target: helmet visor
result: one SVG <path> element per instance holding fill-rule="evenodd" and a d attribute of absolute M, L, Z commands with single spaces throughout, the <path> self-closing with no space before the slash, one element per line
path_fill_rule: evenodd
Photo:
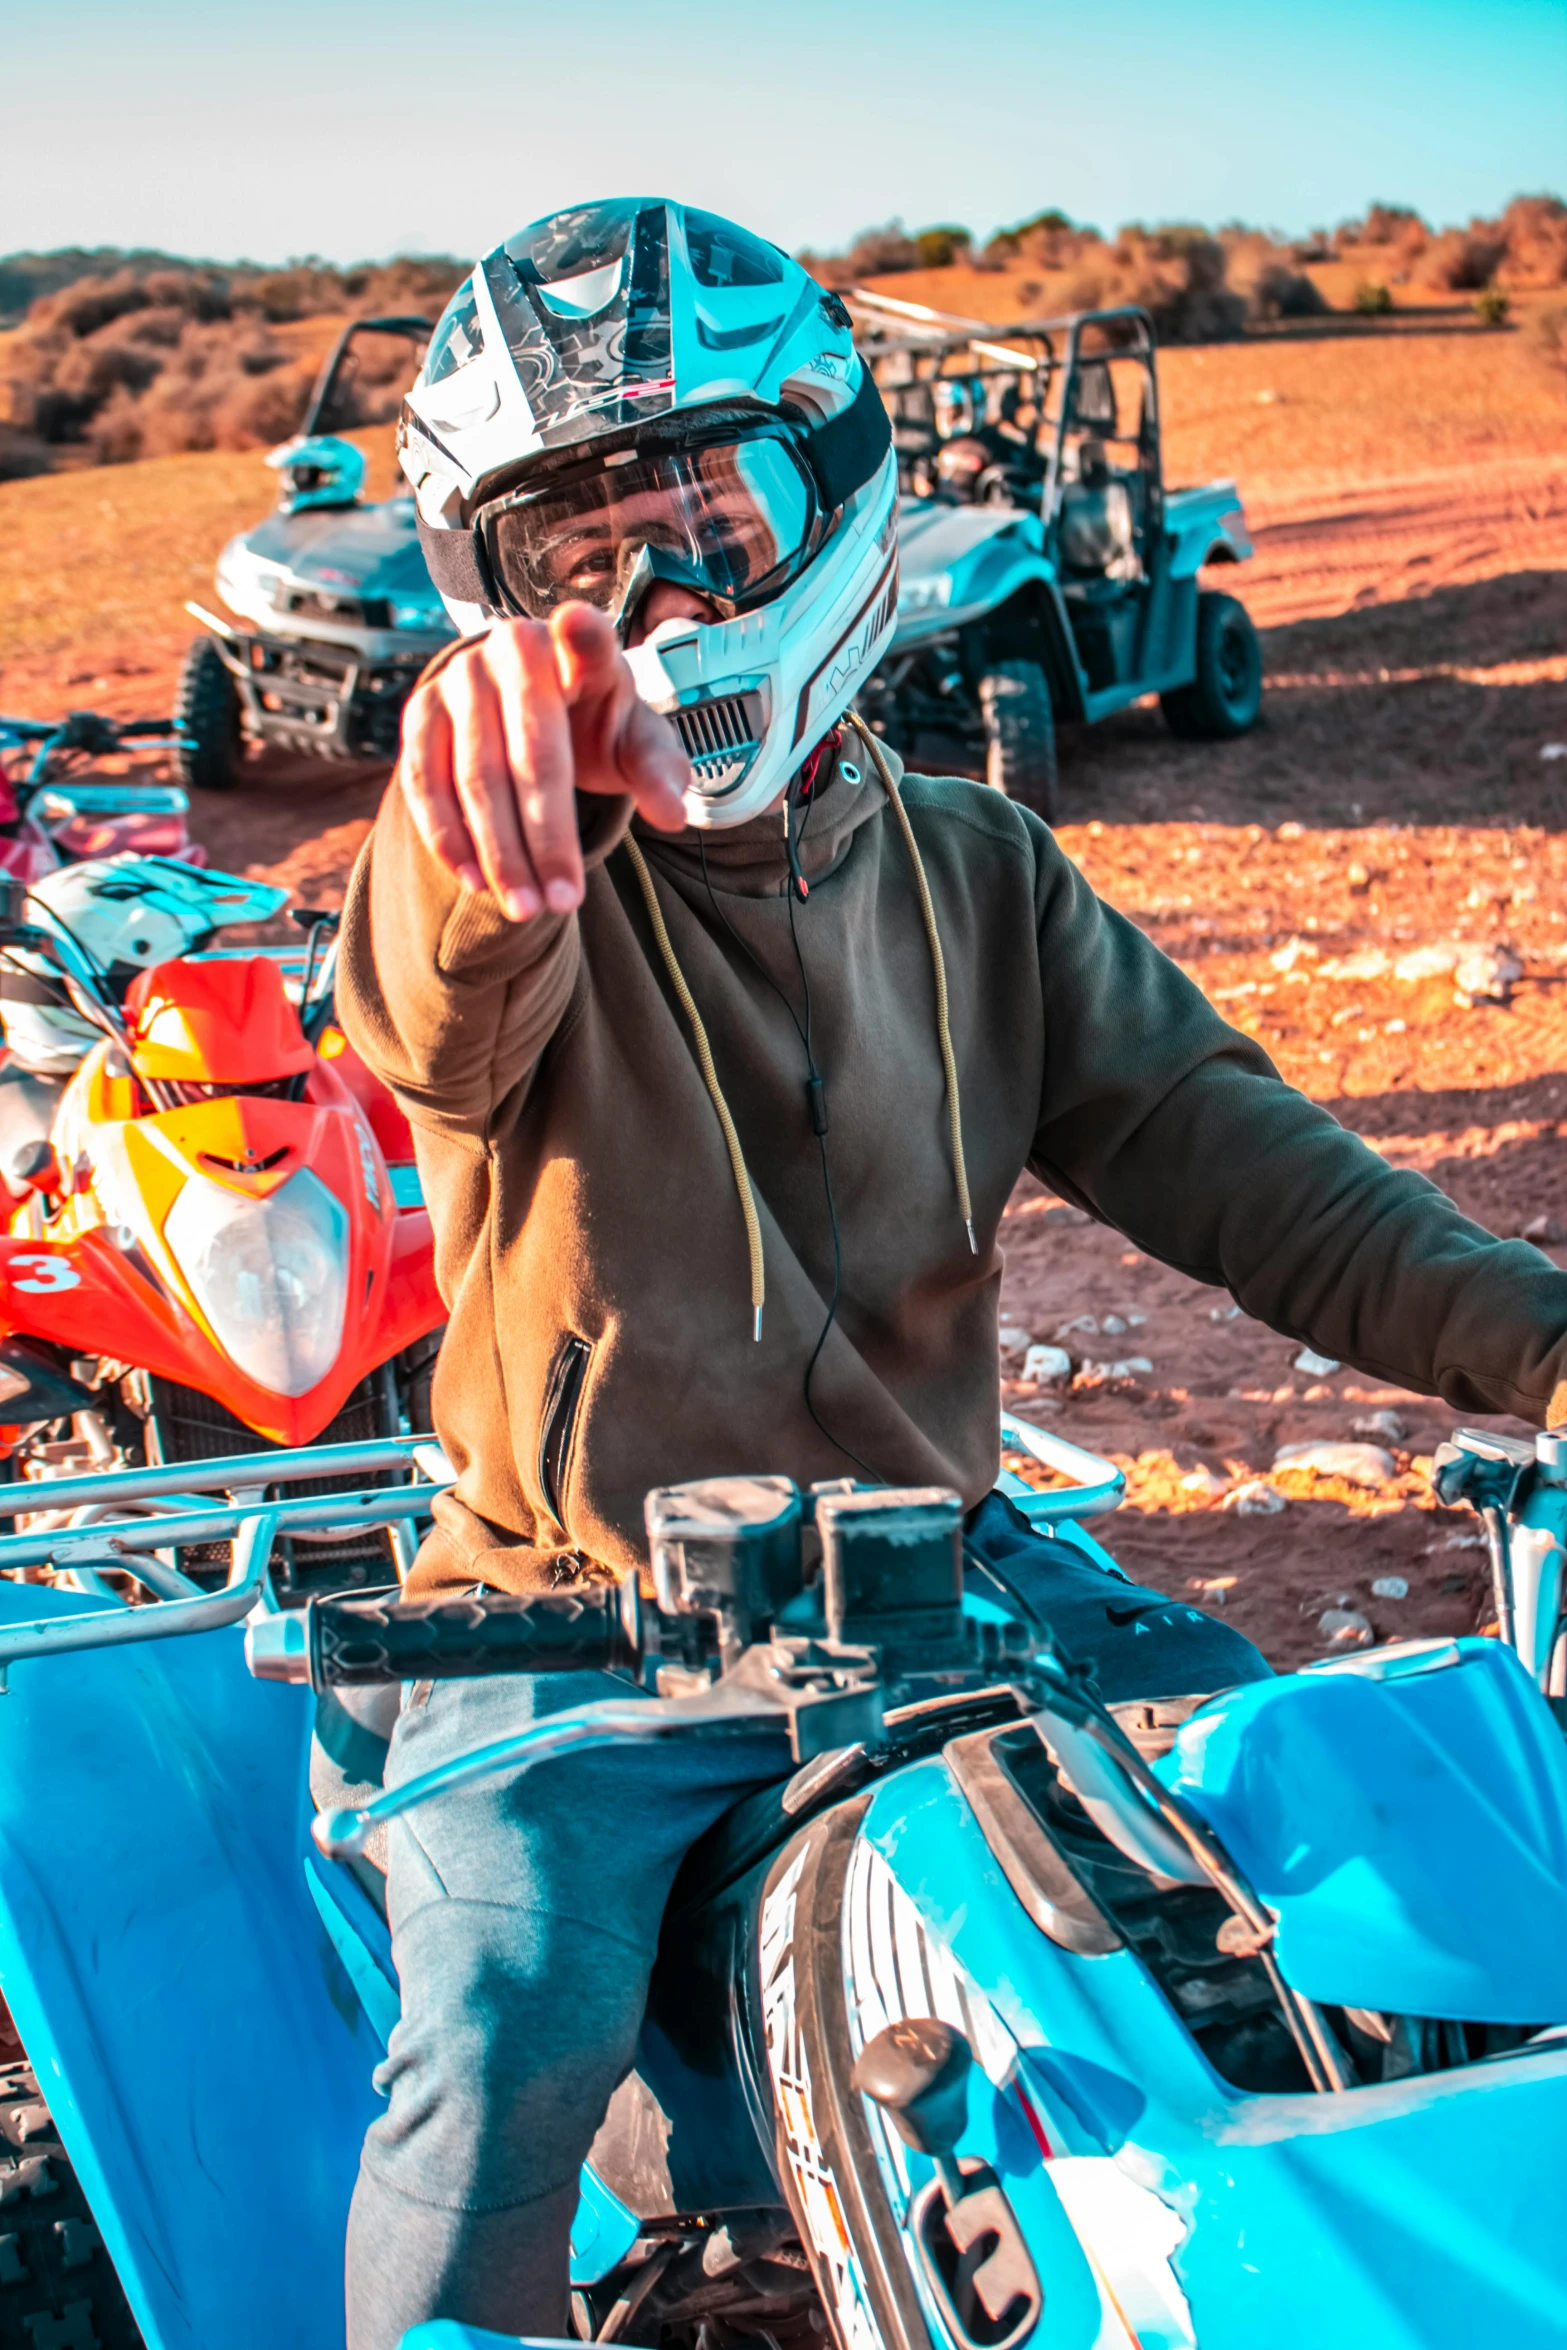
<path fill-rule="evenodd" d="M 513 611 L 542 619 L 566 601 L 583 600 L 618 616 L 647 551 L 655 575 L 681 582 L 731 612 L 774 596 L 805 566 L 820 544 L 820 505 L 813 477 L 785 428 L 768 427 L 741 436 L 675 450 L 615 452 L 590 471 L 519 491 L 482 509 L 477 519 L 492 578 Z"/>

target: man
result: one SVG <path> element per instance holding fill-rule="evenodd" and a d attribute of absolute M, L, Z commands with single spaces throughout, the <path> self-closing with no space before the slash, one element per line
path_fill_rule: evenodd
<path fill-rule="evenodd" d="M 433 576 L 470 638 L 433 668 L 408 706 L 399 771 L 354 876 L 343 933 L 343 1018 L 412 1119 L 450 1317 L 434 1411 L 459 1480 L 417 1562 L 412 1588 L 539 1588 L 640 1566 L 649 1486 L 743 1470 L 955 1486 L 982 1556 L 1005 1556 L 1067 1648 L 1092 1657 L 1110 1696 L 1213 1689 L 1268 1669 L 1230 1629 L 1029 1542 L 997 1498 L 999 1218 L 1022 1168 L 1295 1339 L 1463 1407 L 1545 1417 L 1563 1367 L 1567 1282 L 1533 1249 L 1483 1234 L 1419 1177 L 1393 1171 L 1275 1073 L 1136 928 L 1100 904 L 1039 821 L 981 786 L 911 777 L 844 712 L 889 638 L 896 601 L 895 477 L 886 419 L 837 301 L 745 230 L 689 207 L 629 200 L 553 215 L 487 256 L 446 312 L 405 410 L 400 444 Z M 540 2335 L 562 2332 L 576 2171 L 635 2043 L 663 1901 L 682 1851 L 764 1763 L 709 1765 L 669 1750 L 635 1766 L 604 1754 L 424 1807 L 392 1831 L 388 1895 L 403 2001 L 356 2195 L 348 2255 L 351 2350 L 390 2350 L 406 2326 L 435 2315 Z M 582 1678 L 420 1684 L 399 1717 L 387 1777 L 399 1780 L 600 1687 Z"/>

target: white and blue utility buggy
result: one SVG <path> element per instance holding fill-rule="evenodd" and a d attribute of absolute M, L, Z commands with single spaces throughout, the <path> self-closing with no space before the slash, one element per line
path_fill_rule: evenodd
<path fill-rule="evenodd" d="M 364 503 L 365 460 L 358 447 L 326 429 L 342 415 L 355 367 L 354 341 L 361 335 L 404 337 L 421 352 L 433 326 L 421 316 L 356 319 L 345 328 L 318 378 L 299 436 L 270 452 L 266 461 L 280 476 L 279 506 L 264 522 L 227 543 L 215 568 L 218 594 L 238 620 L 229 620 L 192 601 L 186 607 L 207 631 L 188 648 L 176 710 L 185 741 L 173 762 L 183 784 L 223 790 L 236 784 L 246 743 L 272 743 L 313 757 L 391 759 L 396 753 L 402 708 L 426 662 L 454 633 L 420 552 L 411 495 Z"/>
<path fill-rule="evenodd" d="M 1155 692 L 1173 733 L 1187 739 L 1217 739 L 1247 732 L 1260 714 L 1261 652 L 1251 619 L 1237 599 L 1199 585 L 1204 568 L 1243 561 L 1253 552 L 1235 483 L 1168 490 L 1163 479 L 1154 327 L 1147 313 L 1131 305 L 1009 327 L 990 327 L 882 296 L 851 295 L 858 343 L 892 416 L 900 473 L 900 589 L 895 639 L 858 703 L 869 723 L 917 761 L 927 735 L 983 761 L 988 780 L 1049 819 L 1056 812 L 1056 720 L 1097 722 Z"/>

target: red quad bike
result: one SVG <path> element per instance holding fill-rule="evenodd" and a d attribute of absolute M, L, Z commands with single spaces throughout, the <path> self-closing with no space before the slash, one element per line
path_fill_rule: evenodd
<path fill-rule="evenodd" d="M 296 913 L 311 930 L 307 950 L 181 955 L 137 973 L 122 996 L 69 932 L 16 918 L 26 899 L 14 890 L 0 920 L 0 959 L 53 970 L 73 1009 L 100 1034 L 60 1096 L 50 1133 L 11 1153 L 9 1231 L 0 1241 L 0 1435 L 10 1477 L 53 1479 L 74 1471 L 393 1437 L 429 1426 L 429 1388 L 444 1317 L 407 1125 L 331 1019 L 336 916 Z M 290 1550 L 279 1595 L 389 1579 L 385 1532 L 371 1529 Z M 284 981 L 297 973 L 298 1009 Z M 226 1572 L 226 1543 L 211 1564 Z"/>
<path fill-rule="evenodd" d="M 43 722 L 0 716 L 0 873 L 28 885 L 67 862 L 129 853 L 177 858 L 204 866 L 207 852 L 191 840 L 187 826 L 188 796 L 180 786 L 105 779 L 94 763 L 105 758 L 181 749 L 184 738 L 175 721 L 159 718 L 119 722 L 90 711 L 74 711 L 61 721 Z"/>

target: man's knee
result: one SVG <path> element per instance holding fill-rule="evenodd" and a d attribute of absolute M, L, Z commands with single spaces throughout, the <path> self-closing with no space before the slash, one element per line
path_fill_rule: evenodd
<path fill-rule="evenodd" d="M 377 2079 L 389 2105 L 366 2139 L 366 2163 L 387 2185 L 450 2209 L 493 2210 L 563 2187 L 572 2180 L 615 2086 L 633 2059 L 646 1993 L 648 1958 L 599 1929 L 509 1906 L 445 1901 L 425 1906 L 400 1929 L 394 1949 L 403 1991 L 403 2011 Z"/>

